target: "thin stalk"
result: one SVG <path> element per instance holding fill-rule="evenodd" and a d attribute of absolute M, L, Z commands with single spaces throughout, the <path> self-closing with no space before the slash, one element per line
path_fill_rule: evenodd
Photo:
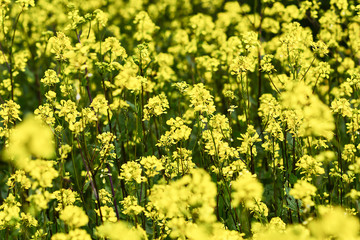
<path fill-rule="evenodd" d="M 311 62 L 309 67 L 308 67 L 306 71 L 302 77 L 300 81 L 302 81 L 305 77 L 308 72 L 312 66 L 316 58 L 315 56 L 312 60 L 312 62 Z"/>
<path fill-rule="evenodd" d="M 14 87 L 13 70 L 13 64 L 12 60 L 13 56 L 13 48 L 16 31 L 16 28 L 20 17 L 24 9 L 23 7 L 17 17 L 13 27 L 14 28 L 14 32 L 13 33 L 9 50 L 9 62 L 10 70 L 9 75 L 10 73 L 11 89 L 11 100 L 15 99 L 14 98 Z"/>
<path fill-rule="evenodd" d="M 241 100 L 245 101 L 244 102 L 244 110 L 247 122 L 248 124 L 249 118 L 248 120 L 248 115 L 247 110 L 245 97 L 244 99 L 243 94 L 242 79 L 242 73 L 240 73 L 241 75 L 240 83 L 241 82 L 240 84 L 238 80 L 238 76 L 236 77 L 236 81 L 238 88 L 238 89 L 241 95 L 240 106 L 241 104 Z"/>
<path fill-rule="evenodd" d="M 91 186 L 96 199 L 97 205 L 98 210 L 100 215 L 100 220 L 102 224 L 103 221 L 102 213 L 101 211 L 100 200 L 97 188 L 96 183 L 94 176 L 90 170 L 88 165 L 85 160 L 85 159 L 81 150 L 82 149 L 81 146 L 79 139 L 77 137 L 76 141 L 77 139 L 78 146 L 80 150 L 81 157 L 84 165 L 87 172 L 88 177 L 90 180 L 90 184 Z"/>

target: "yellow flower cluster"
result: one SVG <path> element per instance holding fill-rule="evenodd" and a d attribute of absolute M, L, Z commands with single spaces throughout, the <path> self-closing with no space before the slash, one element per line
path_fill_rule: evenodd
<path fill-rule="evenodd" d="M 184 123 L 184 120 L 179 117 L 174 118 L 176 119 L 172 118 L 165 122 L 169 127 L 170 125 L 170 130 L 165 132 L 166 133 L 160 137 L 158 144 L 157 142 L 157 146 L 161 146 L 165 147 L 170 146 L 176 144 L 181 141 L 186 141 L 189 137 L 191 133 L 191 128 L 187 127 Z"/>
<path fill-rule="evenodd" d="M 318 136 L 323 137 L 327 139 L 333 139 L 333 131 L 335 127 L 333 117 L 331 113 L 330 108 L 314 95 L 312 93 L 311 88 L 303 83 L 299 82 L 288 85 L 285 92 L 281 96 L 281 105 L 286 109 L 293 110 L 301 122 L 300 127 L 298 131 L 300 136 Z"/>
<path fill-rule="evenodd" d="M 50 128 L 44 125 L 39 121 L 35 120 L 33 116 L 30 116 L 24 120 L 24 121 L 13 129 L 9 138 L 9 143 L 5 151 L 5 155 L 7 159 L 14 162 L 17 166 L 26 170 L 27 171 L 35 171 L 34 166 L 29 166 L 29 161 L 32 156 L 35 157 L 48 159 L 54 156 L 54 138 Z M 51 162 L 49 162 L 44 165 L 52 166 Z M 38 160 L 39 163 L 42 160 Z"/>
<path fill-rule="evenodd" d="M 194 107 L 194 111 L 198 111 L 201 113 L 205 113 L 209 115 L 213 114 L 216 111 L 215 106 L 213 101 L 213 97 L 210 93 L 205 87 L 202 83 L 201 83 L 194 85 L 188 92 L 189 97 L 190 95 L 191 101 L 190 107 Z"/>
<path fill-rule="evenodd" d="M 164 165 L 165 171 L 164 173 L 166 177 L 170 178 L 171 179 L 177 176 L 182 176 L 186 174 L 190 173 L 191 170 L 196 166 L 192 159 L 192 152 L 193 151 L 182 148 L 177 148 L 172 154 L 171 158 L 165 157 L 161 159 Z"/>
<path fill-rule="evenodd" d="M 215 217 L 213 214 L 213 209 L 215 206 L 215 200 L 216 188 L 214 183 L 210 180 L 210 176 L 202 170 L 193 170 L 190 175 L 186 175 L 180 179 L 168 185 L 155 185 L 151 192 L 149 199 L 158 210 L 160 214 L 163 214 L 168 220 L 168 225 L 172 230 L 171 237 L 189 236 L 192 227 L 190 223 L 187 223 L 185 219 L 192 219 L 192 223 L 211 223 L 215 221 Z"/>
<path fill-rule="evenodd" d="M 237 206 L 240 204 L 244 204 L 247 208 L 252 207 L 261 201 L 263 192 L 263 187 L 261 183 L 256 179 L 256 177 L 246 170 L 245 170 L 240 173 L 238 178 L 230 183 L 234 191 L 232 194 L 233 202 L 234 205 Z"/>
<path fill-rule="evenodd" d="M 100 210 L 95 210 L 96 214 L 99 216 L 100 216 L 100 212 L 101 210 L 102 219 L 103 222 L 116 222 L 117 220 L 115 213 L 112 207 L 105 206 L 101 206 L 100 209 Z"/>
<path fill-rule="evenodd" d="M 60 213 L 60 219 L 64 221 L 70 228 L 78 228 L 84 226 L 88 223 L 89 220 L 88 217 L 83 210 L 79 207 L 72 205 L 68 205 L 70 206 L 66 206 Z"/>
<path fill-rule="evenodd" d="M 315 186 L 308 182 L 304 180 L 300 180 L 294 184 L 294 188 L 290 190 L 290 194 L 296 199 L 298 199 L 302 201 L 302 205 L 307 208 L 308 208 L 315 205 L 311 198 L 314 196 L 315 196 L 317 190 Z"/>
<path fill-rule="evenodd" d="M 56 208 L 54 209 L 57 211 L 63 211 L 65 207 L 74 205 L 74 204 L 79 198 L 78 193 L 73 191 L 70 189 L 63 189 L 53 192 L 53 194 L 54 198 L 57 200 L 58 204 Z"/>
<path fill-rule="evenodd" d="M 128 196 L 120 203 L 122 204 L 124 209 L 123 212 L 124 214 L 129 215 L 138 215 L 144 211 L 144 208 L 138 205 L 137 200 L 134 196 Z"/>
<path fill-rule="evenodd" d="M 143 120 L 150 120 L 150 117 L 153 116 L 158 116 L 162 114 L 166 114 L 166 109 L 170 108 L 169 107 L 169 103 L 164 93 L 149 99 L 148 104 L 147 103 L 144 107 L 144 115 Z"/>
<path fill-rule="evenodd" d="M 145 239 L 145 238 L 142 231 L 141 230 L 134 227 L 131 228 L 129 224 L 125 222 L 121 221 L 122 222 L 111 223 L 107 222 L 97 228 L 97 235 L 103 238 L 106 238 L 110 240 L 123 240 L 127 239 L 140 240 Z"/>
<path fill-rule="evenodd" d="M 140 164 L 134 161 L 130 161 L 122 165 L 120 174 L 119 178 L 122 179 L 123 179 L 127 182 L 130 182 L 135 181 L 136 183 L 140 183 L 143 181 L 145 181 L 145 179 L 142 175 L 142 171 L 141 166 Z"/>
<path fill-rule="evenodd" d="M 59 78 L 58 78 L 57 74 L 54 70 L 50 69 L 46 71 L 45 72 L 44 76 L 41 80 L 42 83 L 46 86 L 51 86 L 55 84 L 60 82 Z"/>
<path fill-rule="evenodd" d="M 145 171 L 144 172 L 145 174 L 148 178 L 153 177 L 160 173 L 164 168 L 161 161 L 154 156 L 150 156 L 146 157 L 141 157 L 140 162 L 140 163 L 144 168 Z"/>

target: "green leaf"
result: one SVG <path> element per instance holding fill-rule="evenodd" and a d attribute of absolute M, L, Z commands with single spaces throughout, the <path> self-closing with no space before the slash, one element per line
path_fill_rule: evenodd
<path fill-rule="evenodd" d="M 292 173 L 291 173 L 289 178 L 290 184 L 295 184 L 297 182 L 298 178 Z"/>

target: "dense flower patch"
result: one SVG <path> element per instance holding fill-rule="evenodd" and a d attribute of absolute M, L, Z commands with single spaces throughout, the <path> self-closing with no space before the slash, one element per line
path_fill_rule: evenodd
<path fill-rule="evenodd" d="M 305 1 L 256 0 L 252 1 L 198 0 L 95 0 L 83 1 L 53 0 L 0 0 L 0 144 L 1 148 L 0 175 L 0 239 L 49 239 L 53 240 L 88 239 L 132 240 L 143 239 L 345 239 L 360 239 L 359 205 L 360 191 L 360 138 L 360 6 L 353 0 Z"/>

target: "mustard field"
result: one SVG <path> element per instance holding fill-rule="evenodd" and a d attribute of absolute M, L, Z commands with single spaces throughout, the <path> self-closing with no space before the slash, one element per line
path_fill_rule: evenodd
<path fill-rule="evenodd" d="M 87 0 L 0 0 L 0 239 L 65 240 L 152 240 L 178 239 L 183 240 L 353 240 L 360 239 L 360 6 L 356 0 L 283 0 Z"/>

